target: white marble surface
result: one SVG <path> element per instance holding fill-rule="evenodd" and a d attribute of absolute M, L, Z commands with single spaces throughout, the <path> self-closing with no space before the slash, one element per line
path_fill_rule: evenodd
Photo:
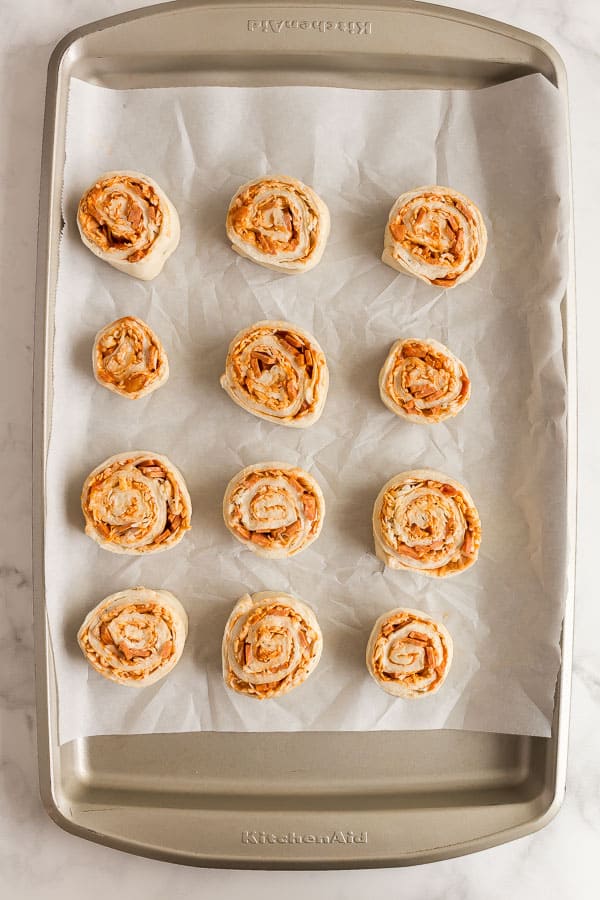
<path fill-rule="evenodd" d="M 279 873 L 198 870 L 129 856 L 65 834 L 46 817 L 38 797 L 35 741 L 30 554 L 30 451 L 32 331 L 38 182 L 46 63 L 53 45 L 66 31 L 94 19 L 130 8 L 135 0 L 0 0 L 0 252 L 2 319 L 0 363 L 0 441 L 7 472 L 0 486 L 0 588 L 4 610 L 0 625 L 0 866 L 3 897 L 70 900 L 83 891 L 89 900 L 108 896 L 118 875 L 119 893 L 133 898 L 243 896 L 247 900 L 275 896 L 283 890 L 287 898 L 369 898 L 383 892 L 391 896 L 441 898 L 520 898 L 598 897 L 596 868 L 600 837 L 600 605 L 595 594 L 596 568 L 594 508 L 600 501 L 600 430 L 592 369 L 600 312 L 594 275 L 600 148 L 597 102 L 600 86 L 600 4 L 591 0 L 462 0 L 462 7 L 535 31 L 555 45 L 565 60 L 569 73 L 573 154 L 579 331 L 580 471 L 578 577 L 572 723 L 567 796 L 561 812 L 547 828 L 534 836 L 465 858 L 403 870 Z"/>

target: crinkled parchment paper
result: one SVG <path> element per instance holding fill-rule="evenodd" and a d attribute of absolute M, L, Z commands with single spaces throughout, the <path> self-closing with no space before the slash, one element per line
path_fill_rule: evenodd
<path fill-rule="evenodd" d="M 303 87 L 235 89 L 217 87 L 114 91 L 74 81 L 70 96 L 64 190 L 64 228 L 55 319 L 52 426 L 47 475 L 47 606 L 58 684 L 61 741 L 92 734 L 199 730 L 252 731 L 458 728 L 541 735 L 550 734 L 565 581 L 565 384 L 560 307 L 565 288 L 568 196 L 563 101 L 544 77 L 533 75 L 504 85 L 472 92 L 372 91 Z M 384 569 L 372 553 L 371 506 L 382 484 L 397 471 L 426 465 L 467 483 L 483 518 L 483 542 L 478 565 L 454 578 L 439 581 Z M 193 529 L 175 549 L 139 559 L 106 553 L 84 535 L 78 494 L 88 472 L 110 454 L 134 448 L 166 453 L 185 474 L 194 506 Z M 323 417 L 308 430 L 287 429 L 256 419 L 233 404 L 218 385 L 229 341 L 238 329 L 264 318 L 286 319 L 314 333 L 328 356 L 332 382 Z M 220 674 L 220 645 L 225 620 L 240 594 L 265 589 L 293 591 L 316 608 L 326 644 L 320 665 L 305 685 L 279 701 L 257 702 L 225 690 Z M 137 584 L 174 591 L 188 610 L 191 629 L 182 661 L 168 678 L 145 690 L 121 687 L 105 681 L 87 666 L 76 644 L 76 630 L 89 609 L 109 593 Z M 384 226 L 391 204 L 402 191 L 429 183 L 447 184 L 470 195 L 482 210 L 490 234 L 486 261 L 472 281 L 447 293 L 397 273 L 380 262 Z M 179 209 L 182 241 L 158 278 L 145 284 L 109 268 L 83 247 L 74 220 L 79 196 L 104 170 L 134 168 L 155 178 Z M 316 188 L 331 208 L 332 232 L 322 263 L 308 274 L 291 277 L 263 269 L 233 254 L 227 243 L 223 224 L 229 200 L 240 183 L 270 173 L 292 174 Z M 262 561 L 230 537 L 221 520 L 221 500 L 229 477 L 246 464 L 276 458 L 303 466 L 318 478 L 327 499 L 323 535 L 307 551 L 290 561 Z M 397 701 L 379 690 L 367 674 L 363 657 L 371 625 L 383 611 L 403 604 L 425 610 L 444 621 L 454 638 L 454 662 L 443 691 L 419 702 Z M 393 417 L 378 399 L 377 376 L 390 345 L 399 336 L 432 337 L 446 343 L 466 364 L 473 381 L 472 400 L 455 420 L 425 428 Z M 146 399 L 130 403 L 97 385 L 91 371 L 92 338 L 101 326 L 125 313 L 142 317 L 157 331 L 167 348 L 172 373 L 168 384 Z"/>

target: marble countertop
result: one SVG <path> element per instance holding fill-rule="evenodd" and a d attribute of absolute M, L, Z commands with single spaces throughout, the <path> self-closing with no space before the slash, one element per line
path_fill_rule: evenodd
<path fill-rule="evenodd" d="M 0 868 L 5 895 L 25 900 L 32 898 L 71 900 L 83 892 L 88 900 L 107 897 L 117 876 L 119 895 L 145 898 L 243 895 L 246 900 L 275 896 L 284 891 L 287 898 L 369 898 L 379 895 L 475 899 L 597 897 L 596 865 L 600 841 L 600 607 L 595 595 L 594 508 L 600 497 L 599 419 L 585 413 L 596 408 L 587 349 L 595 359 L 596 334 L 600 325 L 600 305 L 588 293 L 593 289 L 600 136 L 596 106 L 600 88 L 600 5 L 594 0 L 456 0 L 464 8 L 541 34 L 558 49 L 566 63 L 569 79 L 573 156 L 579 346 L 580 466 L 578 572 L 571 740 L 566 800 L 559 814 L 541 833 L 464 858 L 407 869 L 334 872 L 243 872 L 193 869 L 131 856 L 81 840 L 60 830 L 46 815 L 39 800 L 36 769 L 30 532 L 31 372 L 37 202 L 46 66 L 51 49 L 62 35 L 78 25 L 131 8 L 136 0 L 76 0 L 50 4 L 37 0 L 0 0 L 0 259 L 3 314 L 0 361 L 0 444 L 9 476 L 0 484 L 0 587 L 4 610 L 0 625 Z"/>

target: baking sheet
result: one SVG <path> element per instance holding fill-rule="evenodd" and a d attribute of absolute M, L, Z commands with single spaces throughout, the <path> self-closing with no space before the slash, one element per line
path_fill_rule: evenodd
<path fill-rule="evenodd" d="M 325 88 L 193 88 L 116 92 L 73 81 L 70 98 L 64 195 L 66 225 L 62 241 L 55 321 L 53 418 L 48 464 L 46 581 L 48 614 L 58 682 L 60 741 L 91 734 L 197 730 L 336 730 L 446 727 L 549 735 L 564 588 L 565 446 L 565 388 L 560 311 L 566 276 L 567 175 L 561 98 L 540 75 L 476 92 L 372 92 Z M 466 482 L 480 509 L 484 532 L 480 561 L 465 574 L 441 583 L 405 573 L 385 571 L 372 552 L 369 515 L 379 488 L 395 471 L 428 465 Z M 140 560 L 108 554 L 83 535 L 78 493 L 89 470 L 111 453 L 137 448 L 167 453 L 186 475 L 194 506 L 193 530 L 176 549 Z M 302 433 L 262 422 L 232 405 L 218 385 L 229 340 L 238 329 L 260 318 L 286 318 L 313 332 L 328 355 L 332 382 L 326 410 L 318 424 Z M 226 691 L 220 676 L 220 637 L 232 605 L 242 592 L 271 588 L 291 590 L 313 605 L 323 628 L 326 651 L 309 682 L 279 702 L 259 703 Z M 76 646 L 75 633 L 87 610 L 108 593 L 139 583 L 177 593 L 190 615 L 190 634 L 182 662 L 167 679 L 144 691 L 115 687 L 88 669 Z M 384 222 L 395 196 L 412 186 L 429 183 L 449 184 L 471 195 L 482 208 L 491 238 L 485 263 L 472 282 L 446 293 L 397 274 L 379 262 Z M 79 241 L 74 220 L 77 198 L 102 170 L 134 167 L 156 178 L 179 209 L 183 242 L 158 279 L 145 285 L 97 261 Z M 228 201 L 241 182 L 277 170 L 312 183 L 331 208 L 333 227 L 325 258 L 313 272 L 297 277 L 280 276 L 239 258 L 229 250 L 222 225 Z M 322 536 L 309 550 L 290 561 L 261 561 L 231 538 L 220 519 L 221 498 L 229 477 L 245 464 L 276 457 L 307 467 L 321 482 L 329 508 Z M 415 704 L 394 700 L 378 690 L 364 669 L 364 648 L 373 621 L 382 611 L 404 603 L 440 616 L 454 636 L 455 660 L 443 692 Z M 473 398 L 457 420 L 427 428 L 398 420 L 381 405 L 376 376 L 391 343 L 400 335 L 442 339 L 466 362 L 473 381 Z M 94 333 L 108 320 L 129 313 L 141 316 L 160 334 L 169 354 L 172 374 L 166 386 L 146 400 L 130 403 L 98 387 L 90 371 Z"/>

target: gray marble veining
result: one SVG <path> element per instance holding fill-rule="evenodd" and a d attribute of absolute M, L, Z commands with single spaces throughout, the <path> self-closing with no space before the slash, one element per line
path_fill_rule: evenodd
<path fill-rule="evenodd" d="M 600 315 L 596 271 L 596 240 L 600 147 L 597 99 L 600 86 L 600 7 L 595 0 L 531 0 L 527 5 L 513 0 L 460 0 L 465 9 L 510 22 L 545 36 L 563 54 L 569 74 L 573 154 L 579 331 L 580 481 L 577 606 L 571 742 L 567 796 L 559 816 L 539 834 L 466 858 L 405 870 L 289 874 L 195 870 L 129 856 L 75 838 L 59 830 L 44 814 L 37 793 L 34 705 L 30 554 L 31 487 L 30 483 L 31 357 L 39 167 L 46 63 L 53 46 L 64 33 L 77 25 L 133 7 L 135 0 L 79 0 L 58 4 L 27 0 L 0 0 L 0 258 L 2 318 L 0 361 L 0 445 L 5 473 L 0 485 L 0 590 L 3 608 L 0 629 L 0 861 L 3 895 L 19 898 L 104 898 L 118 886 L 119 895 L 142 898 L 243 895 L 248 900 L 286 894 L 287 898 L 365 898 L 379 895 L 477 900 L 574 897 L 584 899 L 597 897 L 596 862 L 600 845 L 600 607 L 597 597 L 596 507 L 600 501 L 600 439 L 595 372 Z"/>

